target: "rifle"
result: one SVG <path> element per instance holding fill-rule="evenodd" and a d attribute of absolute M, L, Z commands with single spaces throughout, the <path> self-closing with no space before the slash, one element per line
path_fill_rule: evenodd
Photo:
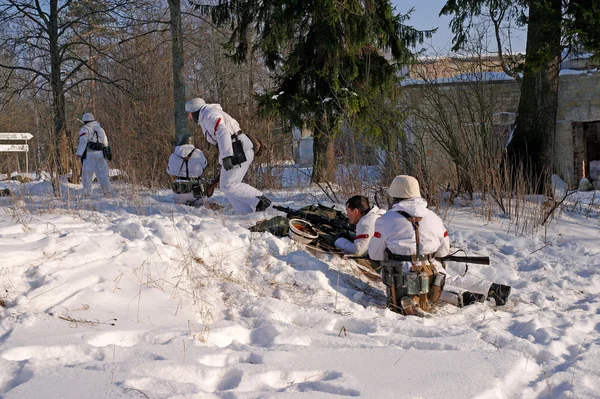
<path fill-rule="evenodd" d="M 444 257 L 436 257 L 435 259 L 441 262 L 448 261 L 460 262 L 476 264 L 485 265 L 490 265 L 490 258 L 487 256 L 459 256 L 449 255 Z"/>
<path fill-rule="evenodd" d="M 220 174 L 219 174 L 211 181 L 208 184 L 205 188 L 204 192 L 208 199 L 209 198 L 213 195 L 214 190 L 219 183 L 220 179 Z"/>
<path fill-rule="evenodd" d="M 350 224 L 348 220 L 344 217 L 343 220 L 330 218 L 305 211 L 292 209 L 288 207 L 274 205 L 273 208 L 286 213 L 288 218 L 297 218 L 306 220 L 316 225 L 317 228 L 324 230 L 332 230 L 330 229 L 322 228 L 328 226 L 336 230 L 344 230 L 350 232 L 355 232 L 355 225 Z"/>
<path fill-rule="evenodd" d="M 444 257 L 435 257 L 435 259 L 441 262 L 449 261 L 469 263 L 473 264 L 490 265 L 490 258 L 486 256 L 462 256 L 448 255 Z M 413 255 L 398 255 L 390 253 L 390 259 L 398 261 L 411 262 L 413 259 Z M 427 260 L 427 256 L 416 257 L 417 261 L 423 260 Z"/>
<path fill-rule="evenodd" d="M 207 204 L 206 200 L 212 196 L 215 188 L 218 183 L 219 183 L 220 179 L 220 175 L 217 175 L 213 180 L 208 183 L 207 182 L 205 187 L 202 187 L 202 183 L 198 182 L 193 185 L 194 200 L 187 203 L 188 206 L 194 206 L 199 199 L 204 199 L 205 205 Z"/>

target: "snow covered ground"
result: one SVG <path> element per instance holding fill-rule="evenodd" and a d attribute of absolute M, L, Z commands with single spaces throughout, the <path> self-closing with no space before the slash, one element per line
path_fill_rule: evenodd
<path fill-rule="evenodd" d="M 324 254 L 314 254 L 290 240 L 248 230 L 255 222 L 280 212 L 236 216 L 228 205 L 221 212 L 172 205 L 168 191 L 143 192 L 119 183 L 114 198 L 80 199 L 78 186 L 65 186 L 69 195 L 60 201 L 50 197 L 48 183 L 0 182 L 18 195 L 0 199 L 0 398 L 333 398 L 337 397 L 400 398 L 598 398 L 600 390 L 600 262 L 599 191 L 572 197 L 548 229 L 530 237 L 510 235 L 507 219 L 482 220 L 469 207 L 449 209 L 444 215 L 453 245 L 471 255 L 490 255 L 492 266 L 470 265 L 468 274 L 513 286 L 511 303 L 499 309 L 483 303 L 461 309 L 444 304 L 429 318 L 404 317 L 386 310 L 383 285 L 364 277 L 351 261 Z M 296 207 L 314 202 L 318 191 L 267 191 L 278 204 Z M 451 264 L 455 273 L 465 272 L 465 264 Z M 226 206 L 226 199 L 217 191 L 213 199 Z"/>

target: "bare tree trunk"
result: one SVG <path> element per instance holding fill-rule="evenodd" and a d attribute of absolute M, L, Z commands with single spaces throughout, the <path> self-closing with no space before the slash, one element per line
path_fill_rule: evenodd
<path fill-rule="evenodd" d="M 313 172 L 311 178 L 311 182 L 315 183 L 330 182 L 334 182 L 335 166 L 335 153 L 334 140 L 330 137 L 326 135 L 316 135 L 313 140 L 313 152 L 314 156 L 313 165 Z"/>
<path fill-rule="evenodd" d="M 59 178 L 60 174 L 64 172 L 61 167 L 61 139 L 65 134 L 66 127 L 65 114 L 65 106 L 64 83 L 61 78 L 61 64 L 59 47 L 58 42 L 58 0 L 51 0 L 48 27 L 49 46 L 51 62 L 50 81 L 52 92 L 53 129 L 52 144 L 53 157 L 49 157 L 52 161 L 51 168 L 51 178 L 53 190 L 55 196 L 61 196 Z"/>
<path fill-rule="evenodd" d="M 173 87 L 174 109 L 174 122 L 176 143 L 183 136 L 188 134 L 188 125 L 186 117 L 185 106 L 186 100 L 184 74 L 184 62 L 183 35 L 181 19 L 181 0 L 168 0 L 171 19 L 170 20 L 170 26 L 172 38 L 172 45 L 171 43 L 172 55 Z"/>
<path fill-rule="evenodd" d="M 530 2 L 529 20 L 526 51 L 528 60 L 523 78 L 515 132 L 508 147 L 508 154 L 511 167 L 513 171 L 519 170 L 528 173 L 531 187 L 535 187 L 538 192 L 542 191 L 548 180 L 548 173 L 552 172 L 553 157 L 557 107 L 558 101 L 559 67 L 561 52 L 561 0 L 546 0 L 541 2 Z"/>
<path fill-rule="evenodd" d="M 92 46 L 91 44 L 88 46 L 89 50 L 89 54 L 90 74 L 90 86 L 91 106 L 92 112 L 95 116 L 97 112 L 96 105 L 95 81 L 94 76 L 95 78 L 94 67 L 94 58 L 92 52 Z M 90 38 L 90 42 L 92 40 L 91 36 Z"/>
<path fill-rule="evenodd" d="M 325 116 L 322 116 L 318 121 L 313 136 L 313 172 L 311 178 L 311 182 L 315 183 L 328 182 L 333 182 L 335 175 L 335 154 L 334 141 L 330 134 Z"/>
<path fill-rule="evenodd" d="M 401 160 L 404 162 L 408 162 L 408 152 L 405 134 L 400 137 L 403 157 L 400 156 L 399 139 L 396 135 L 387 135 L 385 139 L 385 156 L 384 169 L 381 176 L 381 184 L 388 185 L 392 181 L 395 176 L 399 175 L 401 170 L 407 169 L 401 166 Z"/>

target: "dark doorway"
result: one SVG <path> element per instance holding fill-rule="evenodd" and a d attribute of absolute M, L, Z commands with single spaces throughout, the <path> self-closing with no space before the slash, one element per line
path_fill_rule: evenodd
<path fill-rule="evenodd" d="M 576 185 L 583 176 L 584 171 L 585 169 L 585 177 L 589 178 L 590 162 L 596 160 L 600 161 L 600 121 L 595 121 L 591 122 L 573 122 L 573 148 L 574 152 L 573 156 L 574 164 L 574 174 L 576 178 Z"/>

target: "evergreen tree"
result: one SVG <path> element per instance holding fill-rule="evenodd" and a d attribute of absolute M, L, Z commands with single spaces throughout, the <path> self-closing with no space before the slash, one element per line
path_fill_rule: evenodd
<path fill-rule="evenodd" d="M 400 66 L 411 58 L 412 54 L 409 48 L 431 36 L 434 31 L 418 31 L 404 24 L 410 15 L 395 14 L 389 0 L 346 0 L 342 1 L 322 0 L 301 1 L 287 0 L 219 0 L 216 5 L 198 7 L 202 13 L 211 15 L 213 21 L 219 26 L 229 25 L 233 31 L 227 46 L 235 60 L 243 61 L 249 51 L 258 51 L 269 69 L 274 72 L 275 88 L 259 96 L 259 106 L 265 112 L 278 115 L 293 125 L 312 128 L 314 141 L 313 182 L 333 181 L 333 138 L 339 131 L 342 118 L 354 115 L 366 106 L 369 93 L 394 82 Z M 252 32 L 256 38 L 254 44 L 249 40 Z"/>
<path fill-rule="evenodd" d="M 454 41 L 454 50 L 460 49 L 467 39 L 473 18 L 480 17 L 486 8 L 497 27 L 502 18 L 511 18 L 519 24 L 527 26 L 526 54 L 521 89 L 521 93 L 515 130 L 507 149 L 510 163 L 513 171 L 523 168 L 529 174 L 530 182 L 540 192 L 549 181 L 548 174 L 553 172 L 554 144 L 559 84 L 559 69 L 563 47 L 567 46 L 573 48 L 585 46 L 592 50 L 600 50 L 600 6 L 596 0 L 448 0 L 440 14 L 453 15 L 452 29 L 455 34 Z"/>

